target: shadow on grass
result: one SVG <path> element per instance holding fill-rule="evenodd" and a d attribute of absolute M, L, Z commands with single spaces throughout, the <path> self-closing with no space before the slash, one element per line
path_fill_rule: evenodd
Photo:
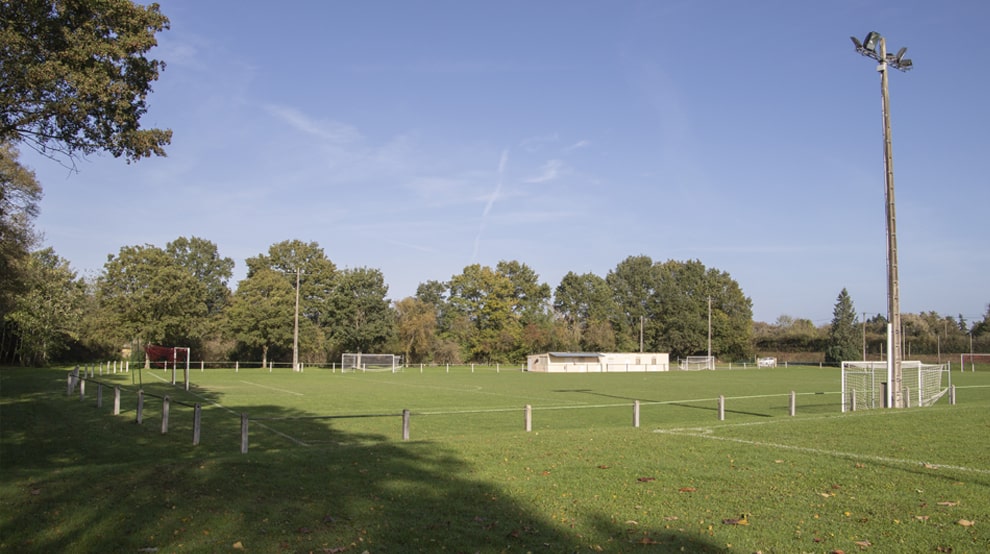
<path fill-rule="evenodd" d="M 160 432 L 161 417 L 149 400 L 143 425 L 135 424 L 133 412 L 112 416 L 105 396 L 103 408 L 95 408 L 95 398 L 67 397 L 63 370 L 0 369 L 2 424 L 0 496 L 5 499 L 0 524 L 0 550 L 14 552 L 210 552 L 233 551 L 264 552 L 571 552 L 580 550 L 676 552 L 721 552 L 719 548 L 703 539 L 669 530 L 639 529 L 634 536 L 605 513 L 595 513 L 576 531 L 539 512 L 538 503 L 507 497 L 497 485 L 478 478 L 478 468 L 448 446 L 426 442 L 401 442 L 382 433 L 339 429 L 336 420 L 313 419 L 307 414 L 270 405 L 250 407 L 251 411 L 265 414 L 273 428 L 280 418 L 291 418 L 292 438 L 253 425 L 249 454 L 237 454 L 238 418 L 215 407 L 204 413 L 203 444 L 191 446 L 191 410 L 172 409 L 168 435 Z M 320 447 L 304 447 L 293 441 L 320 442 Z"/>

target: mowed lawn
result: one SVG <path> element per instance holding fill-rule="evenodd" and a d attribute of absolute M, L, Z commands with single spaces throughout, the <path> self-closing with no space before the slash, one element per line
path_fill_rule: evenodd
<path fill-rule="evenodd" d="M 637 374 L 546 375 L 502 367 L 409 368 L 399 373 L 341 373 L 328 370 L 194 369 L 189 392 L 171 384 L 171 371 L 151 370 L 96 376 L 81 394 L 66 395 L 66 369 L 0 369 L 0 507 L 0 550 L 12 552 L 608 552 L 985 552 L 990 544 L 990 370 L 951 374 L 959 402 L 951 407 L 946 396 L 931 408 L 840 412 L 839 370 L 813 367 Z M 202 405 L 201 442 L 192 446 L 193 408 Z M 137 386 L 145 389 L 143 423 L 135 424 Z M 241 454 L 241 414 L 247 414 L 249 451 Z M 113 416 L 113 383 L 122 385 L 121 415 Z M 167 434 L 162 433 L 162 399 L 171 398 Z M 409 410 L 409 441 L 402 440 L 402 410 Z M 725 420 L 718 420 L 718 396 L 725 396 Z M 531 406 L 532 432 L 524 430 L 526 405 Z M 789 416 L 790 392 L 795 392 L 796 416 Z M 97 407 L 97 382 L 103 382 L 102 407 Z M 633 426 L 634 403 L 639 402 L 639 428 Z"/>

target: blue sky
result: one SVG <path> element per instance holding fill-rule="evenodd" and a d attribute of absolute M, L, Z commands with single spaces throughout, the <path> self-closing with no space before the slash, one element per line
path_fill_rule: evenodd
<path fill-rule="evenodd" d="M 621 2 L 555 1 L 289 2 L 161 0 L 161 9 L 172 21 L 152 55 L 167 62 L 143 123 L 175 131 L 168 157 L 127 164 L 108 155 L 88 157 L 76 173 L 24 151 L 46 192 L 37 226 L 51 246 L 83 275 L 96 276 L 108 256 L 127 244 L 164 244 L 180 236 L 207 238 L 236 263 L 235 281 L 243 277 L 246 259 L 285 239 L 317 241 L 339 268 L 370 267 L 382 270 L 393 300 L 412 295 L 421 281 L 448 279 L 470 264 L 517 260 L 529 265 L 554 289 L 568 271 L 605 275 L 627 256 L 645 254 L 659 261 L 697 259 L 732 276 L 752 300 L 755 320 L 773 322 L 782 314 L 827 324 L 841 288 L 847 288 L 858 312 L 886 313 L 886 275 L 880 80 L 873 61 L 858 55 L 848 37 L 877 30 L 887 38 L 889 50 L 908 45 L 915 70 L 890 73 L 902 310 L 981 318 L 990 300 L 988 132 L 990 125 L 990 43 L 986 35 L 990 4 L 982 1 L 909 2 L 679 1 Z"/>

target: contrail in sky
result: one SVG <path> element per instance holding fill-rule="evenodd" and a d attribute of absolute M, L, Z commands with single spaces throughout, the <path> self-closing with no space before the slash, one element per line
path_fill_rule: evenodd
<path fill-rule="evenodd" d="M 508 150 L 503 150 L 499 162 L 497 174 L 497 180 L 495 189 L 489 197 L 482 214 L 479 230 L 474 242 L 474 248 L 472 256 L 472 261 L 476 261 L 480 245 L 480 240 L 486 225 L 488 215 L 493 205 L 500 195 L 503 182 L 504 171 L 507 165 L 509 154 Z"/>

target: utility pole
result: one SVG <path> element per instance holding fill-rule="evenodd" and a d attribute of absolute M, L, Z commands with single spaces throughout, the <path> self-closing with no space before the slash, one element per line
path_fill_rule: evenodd
<path fill-rule="evenodd" d="M 714 370 L 714 363 L 712 359 L 712 337 L 711 314 L 711 296 L 708 296 L 708 348 L 707 355 L 708 357 L 707 364 L 711 366 L 707 368 Z"/>
<path fill-rule="evenodd" d="M 296 271 L 295 302 L 294 325 L 293 348 L 293 371 L 299 371 L 298 341 L 299 321 L 300 276 L 301 272 L 301 268 L 297 266 Z"/>

